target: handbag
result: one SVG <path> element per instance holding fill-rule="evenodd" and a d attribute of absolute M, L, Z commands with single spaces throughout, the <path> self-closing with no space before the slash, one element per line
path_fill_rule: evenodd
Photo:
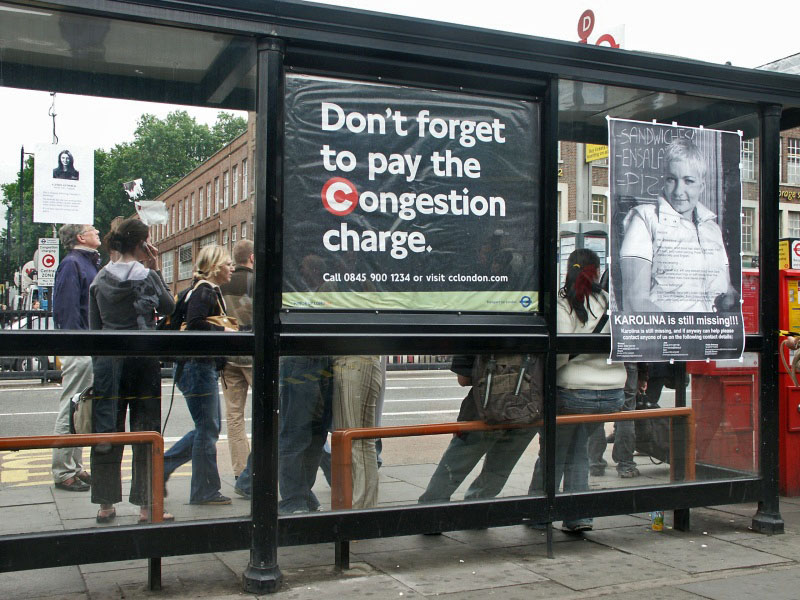
<path fill-rule="evenodd" d="M 93 387 L 89 387 L 74 395 L 70 401 L 70 433 L 75 434 L 92 434 L 93 391 Z"/>
<path fill-rule="evenodd" d="M 638 419 L 634 420 L 635 433 L 635 450 L 641 454 L 648 455 L 654 464 L 670 463 L 670 421 L 668 417 L 662 418 Z M 653 405 L 646 402 L 646 394 L 639 392 L 636 398 L 636 410 L 643 410 L 659 408 L 658 404 Z"/>
<path fill-rule="evenodd" d="M 238 320 L 234 317 L 226 315 L 225 307 L 220 300 L 219 296 L 217 296 L 217 303 L 220 313 L 219 315 L 207 316 L 205 320 L 209 323 L 216 326 L 226 327 L 239 332 L 239 325 Z M 187 329 L 187 324 L 184 320 L 180 325 L 180 330 L 183 331 Z M 195 285 L 193 289 L 199 286 L 203 282 L 201 281 Z M 188 296 L 185 301 L 188 303 Z"/>

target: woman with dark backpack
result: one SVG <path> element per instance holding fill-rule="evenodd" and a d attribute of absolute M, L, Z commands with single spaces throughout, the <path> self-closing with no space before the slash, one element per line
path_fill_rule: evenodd
<path fill-rule="evenodd" d="M 622 363 L 608 363 L 606 354 L 578 354 L 573 356 L 559 355 L 557 359 L 557 414 L 591 414 L 619 412 L 624 404 L 624 387 L 626 379 L 626 369 Z M 557 311 L 558 334 L 581 334 L 604 333 L 608 331 L 608 296 L 599 283 L 599 256 L 588 248 L 572 251 L 567 261 L 568 267 L 565 283 L 559 292 Z M 589 467 L 587 448 L 589 435 L 602 424 L 592 423 L 560 426 L 556 433 L 556 488 L 564 479 L 563 493 L 588 491 Z M 579 519 L 563 522 L 563 529 L 570 533 L 592 530 L 592 519 Z M 529 492 L 541 493 L 544 488 L 542 457 L 536 463 Z"/>

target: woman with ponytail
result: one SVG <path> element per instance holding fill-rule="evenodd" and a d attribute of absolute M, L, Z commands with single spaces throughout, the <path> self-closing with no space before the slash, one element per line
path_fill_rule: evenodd
<path fill-rule="evenodd" d="M 557 359 L 557 414 L 589 414 L 618 412 L 623 408 L 626 371 L 623 363 L 608 363 L 606 354 L 578 354 L 574 355 L 559 355 Z M 571 253 L 568 259 L 568 269 L 565 282 L 559 293 L 557 309 L 558 334 L 580 334 L 605 333 L 610 331 L 606 316 L 609 304 L 607 294 L 599 284 L 600 262 L 597 253 L 587 249 L 579 249 Z M 589 435 L 602 424 L 561 425 L 556 431 L 556 487 L 560 486 L 563 477 L 563 493 L 588 491 L 589 469 L 587 446 Z M 563 522 L 563 530 L 571 532 L 592 530 L 592 519 L 577 519 Z M 536 464 L 530 488 L 531 492 L 542 492 L 544 487 L 541 457 Z"/>
<path fill-rule="evenodd" d="M 114 330 L 154 330 L 156 313 L 169 314 L 174 310 L 174 300 L 157 269 L 158 251 L 150 242 L 148 225 L 134 217 L 116 222 L 105 239 L 107 250 L 117 259 L 100 270 L 89 289 L 89 323 L 91 329 Z M 161 431 L 161 391 L 160 364 L 157 358 L 141 356 L 116 357 L 94 356 L 93 429 L 94 433 L 123 432 L 128 413 L 131 431 Z M 115 504 L 121 501 L 121 463 L 124 446 L 104 444 L 91 448 L 92 477 L 92 502 L 101 505 L 95 519 L 99 523 L 109 523 L 116 518 Z M 141 445 L 133 445 L 132 477 L 129 500 L 140 507 L 139 522 L 150 521 L 148 449 Z M 169 513 L 164 513 L 163 520 L 174 519 Z"/>

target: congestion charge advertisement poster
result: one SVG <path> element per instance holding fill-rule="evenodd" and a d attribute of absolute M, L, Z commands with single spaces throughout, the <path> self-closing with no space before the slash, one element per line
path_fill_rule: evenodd
<path fill-rule="evenodd" d="M 724 359 L 740 359 L 744 349 L 744 328 L 741 303 L 741 133 L 616 119 L 609 119 L 611 300 L 612 361 L 648 361 Z"/>
<path fill-rule="evenodd" d="M 285 308 L 518 312 L 538 311 L 538 265 L 535 239 L 539 215 L 539 103 L 395 86 L 353 82 L 306 76 L 287 76 L 284 175 L 284 233 L 283 304 Z"/>

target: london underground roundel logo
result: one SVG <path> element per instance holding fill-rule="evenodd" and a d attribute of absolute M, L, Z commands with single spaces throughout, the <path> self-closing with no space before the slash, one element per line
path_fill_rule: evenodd
<path fill-rule="evenodd" d="M 354 184 L 347 179 L 340 177 L 335 177 L 328 180 L 322 188 L 321 195 L 323 206 L 331 213 L 338 216 L 344 216 L 352 212 L 358 203 L 358 194 Z"/>

